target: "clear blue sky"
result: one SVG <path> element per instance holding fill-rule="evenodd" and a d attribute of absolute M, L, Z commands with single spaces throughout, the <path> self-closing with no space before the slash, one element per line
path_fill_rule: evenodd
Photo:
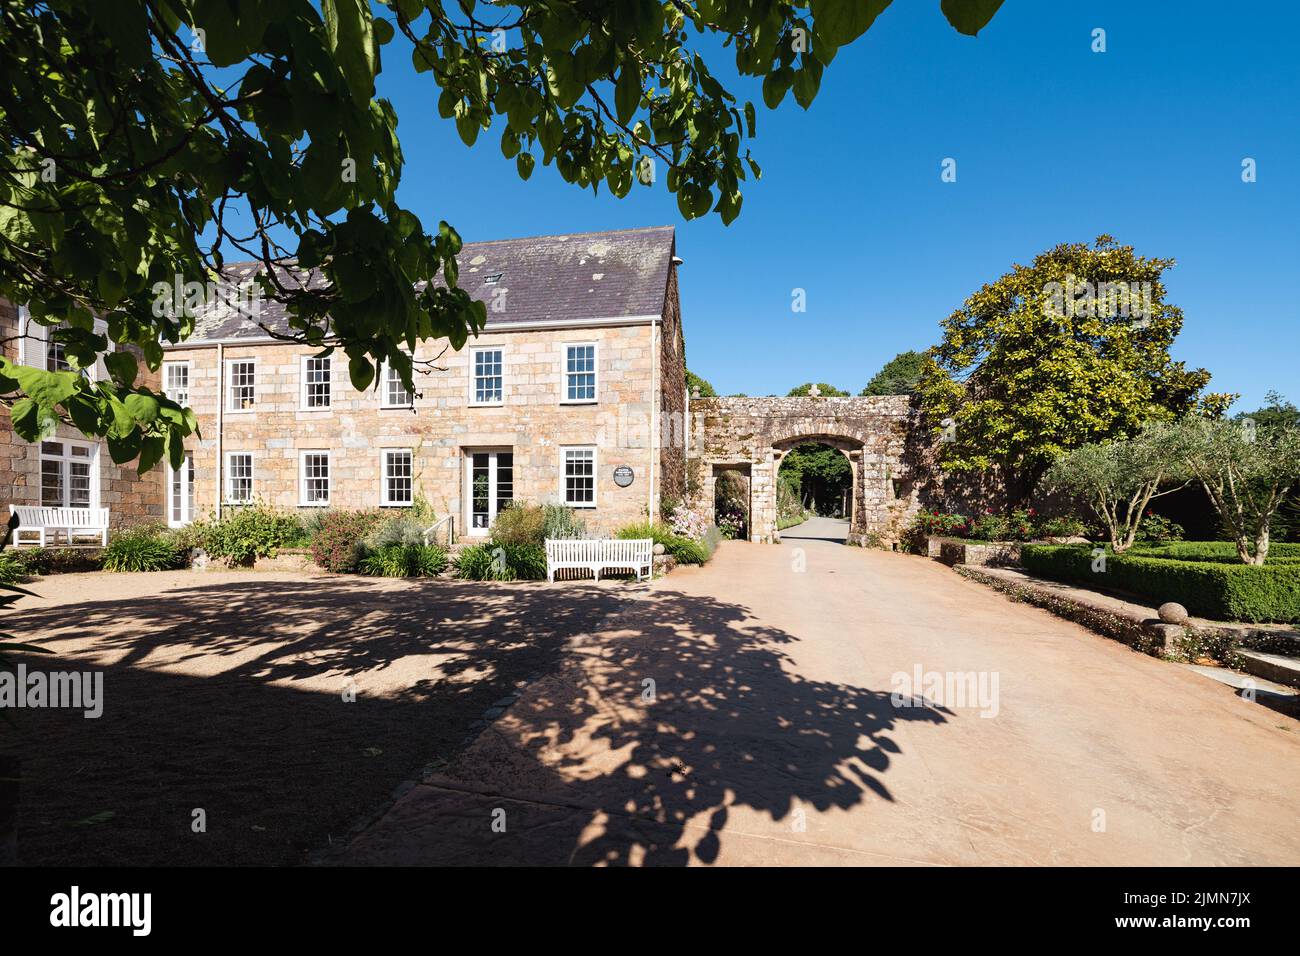
<path fill-rule="evenodd" d="M 788 98 L 775 113 L 767 111 L 752 83 L 732 88 L 759 106 L 758 139 L 752 144 L 765 178 L 748 186 L 741 218 L 726 228 L 715 217 L 684 223 L 662 179 L 622 200 L 581 191 L 541 165 L 526 184 L 500 155 L 496 125 L 469 151 L 436 112 L 436 88 L 409 67 L 409 47 L 400 39 L 389 47 L 380 92 L 396 103 L 407 164 L 399 198 L 431 227 L 445 217 L 469 240 L 662 224 L 677 225 L 688 364 L 723 393 L 778 394 L 803 381 L 826 381 L 856 392 L 896 351 L 926 348 L 938 339 L 938 323 L 979 286 L 1060 241 L 1088 241 L 1106 231 L 1145 254 L 1178 259 L 1168 276 L 1169 300 L 1185 309 L 1185 325 L 1173 355 L 1214 373 L 1210 389 L 1243 393 L 1238 409 L 1257 407 L 1271 387 L 1300 402 L 1300 310 L 1294 281 L 1300 256 L 1300 39 L 1300 14 L 1291 3 L 1089 2 L 1009 0 L 978 39 L 959 36 L 943 20 L 937 0 L 896 0 L 864 37 L 838 55 L 807 113 Z M 791 289 L 807 289 L 807 313 L 791 313 Z M 944 157 L 957 159 L 957 183 L 939 181 Z M 1257 159 L 1258 182 L 1241 182 L 1242 158 Z M 1092 53 L 1092 29 L 1107 30 L 1107 53 Z"/>

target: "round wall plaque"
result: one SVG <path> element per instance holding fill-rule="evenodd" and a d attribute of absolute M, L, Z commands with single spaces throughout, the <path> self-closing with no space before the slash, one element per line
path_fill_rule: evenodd
<path fill-rule="evenodd" d="M 613 469 L 613 478 L 616 485 L 620 487 L 628 487 L 633 483 L 634 477 L 633 469 L 629 466 L 625 465 L 619 465 Z"/>

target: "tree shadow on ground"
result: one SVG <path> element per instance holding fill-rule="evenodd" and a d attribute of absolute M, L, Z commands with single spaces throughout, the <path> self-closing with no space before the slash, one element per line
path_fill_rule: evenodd
<path fill-rule="evenodd" d="M 797 673 L 784 649 L 798 638 L 761 624 L 741 605 L 662 589 L 633 602 L 618 588 L 328 579 L 257 581 L 180 588 L 146 600 L 100 601 L 21 611 L 6 621 L 20 639 L 38 639 L 57 654 L 25 661 L 46 669 L 103 668 L 106 704 L 98 721 L 70 711 L 27 711 L 1 747 L 25 759 L 18 851 L 26 864 L 229 864 L 302 862 L 311 849 L 337 842 L 357 819 L 384 806 L 394 787 L 432 763 L 436 785 L 417 787 L 338 859 L 356 863 L 677 863 L 718 861 L 731 827 L 767 826 L 788 834 L 800 818 L 874 799 L 893 800 L 885 775 L 900 749 L 892 732 L 904 721 L 944 723 L 946 712 L 931 706 L 895 708 L 887 691 L 809 679 Z M 525 695 L 476 740 L 472 727 L 484 711 L 528 680 Z M 492 833 L 490 810 L 511 806 L 512 823 L 505 834 Z M 206 811 L 206 833 L 192 829 L 196 807 Z M 447 801 L 457 788 L 491 795 Z M 349 682 L 358 690 L 355 703 L 342 700 Z"/>
<path fill-rule="evenodd" d="M 104 716 L 86 720 L 80 710 L 24 710 L 11 728 L 0 723 L 0 749 L 24 759 L 19 821 L 19 859 L 28 864 L 193 864 L 302 862 L 308 850 L 338 838 L 360 817 L 383 805 L 398 784 L 459 754 L 484 710 L 528 680 L 555 670 L 565 644 L 577 631 L 594 626 L 621 603 L 616 589 L 581 586 L 566 588 L 561 599 L 540 587 L 447 581 L 389 582 L 344 577 L 287 581 L 250 576 L 249 581 L 185 587 L 145 598 L 30 607 L 6 616 L 6 629 L 55 653 L 15 657 L 31 669 L 104 671 Z M 206 812 L 206 834 L 191 829 L 196 807 Z M 39 592 L 62 582 L 53 577 L 31 587 Z"/>
<path fill-rule="evenodd" d="M 676 864 L 719 861 L 729 831 L 796 842 L 815 815 L 875 799 L 894 801 L 885 777 L 900 748 L 893 732 L 905 721 L 942 725 L 952 713 L 916 698 L 896 708 L 889 692 L 806 678 L 795 671 L 785 648 L 798 638 L 760 623 L 741 605 L 658 590 L 612 622 L 608 630 L 578 644 L 559 672 L 535 684 L 501 723 L 340 856 L 344 863 Z M 490 812 L 504 807 L 507 831 L 494 833 Z"/>

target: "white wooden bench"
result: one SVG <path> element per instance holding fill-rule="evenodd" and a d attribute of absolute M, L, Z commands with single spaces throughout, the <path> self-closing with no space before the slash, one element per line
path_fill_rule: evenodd
<path fill-rule="evenodd" d="M 545 539 L 548 581 L 554 581 L 556 571 L 566 569 L 582 569 L 591 571 L 595 579 L 599 581 L 601 570 L 629 570 L 636 574 L 638 580 L 651 575 L 653 562 L 653 539 Z"/>
<path fill-rule="evenodd" d="M 107 546 L 108 540 L 109 508 L 76 508 L 21 506 L 10 504 L 10 512 L 18 515 L 19 523 L 13 534 L 13 543 L 17 548 L 27 543 L 42 547 L 57 543 L 58 532 L 63 532 L 68 546 L 74 545 L 76 536 L 90 536 L 98 538 L 101 546 Z M 22 540 L 25 534 L 29 536 L 29 541 Z M 37 536 L 35 541 L 30 540 L 31 535 Z"/>

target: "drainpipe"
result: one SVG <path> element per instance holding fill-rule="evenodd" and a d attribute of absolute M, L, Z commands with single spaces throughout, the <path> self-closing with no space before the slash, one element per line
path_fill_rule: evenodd
<path fill-rule="evenodd" d="M 658 400 L 657 375 L 660 356 L 658 348 L 659 327 L 653 319 L 650 323 L 651 339 L 651 362 L 650 431 L 648 445 L 650 450 L 647 513 L 649 522 L 654 523 L 658 518 L 654 492 L 655 466 L 655 456 L 659 445 L 656 428 Z"/>
<path fill-rule="evenodd" d="M 223 471 L 222 466 L 224 410 L 224 344 L 219 342 L 217 346 L 217 409 L 215 486 L 215 513 L 218 521 L 222 518 L 222 485 Z"/>

